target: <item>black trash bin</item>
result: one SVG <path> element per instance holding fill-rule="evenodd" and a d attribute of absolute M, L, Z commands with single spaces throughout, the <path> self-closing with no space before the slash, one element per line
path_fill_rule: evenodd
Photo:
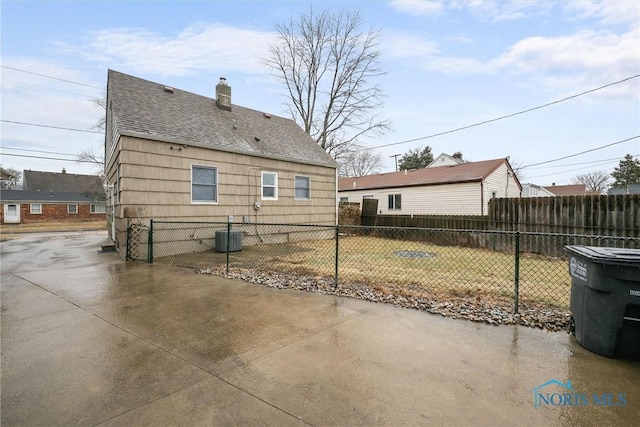
<path fill-rule="evenodd" d="M 640 361 L 640 250 L 634 249 L 607 248 L 584 246 L 564 246 L 569 258 L 569 270 L 571 277 L 571 290 L 570 307 L 574 324 L 574 332 L 577 342 L 585 348 L 593 352 L 610 358 L 618 357 Z"/>

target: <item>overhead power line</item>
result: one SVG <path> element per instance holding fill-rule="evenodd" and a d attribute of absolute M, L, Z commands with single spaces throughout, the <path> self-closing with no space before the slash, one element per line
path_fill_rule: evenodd
<path fill-rule="evenodd" d="M 70 162 L 91 163 L 95 163 L 95 162 L 87 160 L 67 159 L 50 157 L 42 156 L 32 156 L 30 155 L 18 154 L 0 153 L 0 156 L 8 156 L 17 157 L 30 158 L 43 159 L 50 160 L 65 161 Z"/>
<path fill-rule="evenodd" d="M 533 169 L 546 169 L 559 168 L 563 168 L 571 166 L 576 166 L 594 164 L 607 163 L 613 161 L 617 161 L 621 158 L 617 157 L 615 158 L 603 159 L 599 160 L 584 162 L 567 164 L 548 166 L 539 167 Z M 631 155 L 635 157 L 640 156 L 640 154 Z"/>
<path fill-rule="evenodd" d="M 47 125 L 31 123 L 15 121 L 7 120 L 2 119 L 1 122 L 17 124 L 31 126 L 49 128 L 63 130 L 79 132 L 91 133 L 98 134 L 104 134 L 104 132 L 98 131 L 85 130 L 72 128 L 62 127 Z"/>
<path fill-rule="evenodd" d="M 573 154 L 554 159 L 532 164 L 523 166 L 518 169 L 521 169 L 551 163 L 569 158 L 578 156 L 587 153 L 599 150 L 616 145 L 624 143 L 630 141 L 634 139 L 640 138 L 640 134 L 620 141 L 618 141 L 598 147 Z"/>
<path fill-rule="evenodd" d="M 52 88 L 39 85 L 36 85 L 24 82 L 9 79 L 3 78 L 0 80 L 7 82 L 14 83 L 27 86 L 38 88 L 61 93 L 69 94 L 82 97 L 89 98 L 90 96 L 91 95 L 82 94 L 74 92 L 67 91 L 65 90 Z"/>
<path fill-rule="evenodd" d="M 597 91 L 640 77 L 640 73 L 627 78 L 592 89 L 554 101 L 538 106 L 506 115 L 453 129 L 425 136 L 397 142 L 375 146 L 364 147 L 358 150 L 359 151 L 367 149 L 375 149 L 404 144 L 432 138 L 460 131 L 494 122 L 530 112 L 563 102 Z"/>
<path fill-rule="evenodd" d="M 557 172 L 540 175 L 528 178 L 526 179 L 534 179 L 551 176 L 565 175 L 571 173 L 583 170 L 590 169 L 591 165 L 586 167 L 582 167 L 569 170 L 565 170 L 561 172 Z M 616 163 L 615 161 L 611 162 L 607 162 L 600 165 L 610 164 L 612 165 Z M 614 169 L 611 167 L 607 168 L 610 169 Z"/>
<path fill-rule="evenodd" d="M 99 89 L 104 90 L 104 88 L 70 80 L 60 78 L 43 74 L 30 71 L 12 67 L 4 65 L 0 65 L 0 67 L 17 71 L 38 76 L 56 80 L 74 84 L 87 87 Z"/>
<path fill-rule="evenodd" d="M 76 156 L 76 154 L 68 153 L 55 152 L 39 150 L 28 149 L 9 147 L 3 146 L 2 149 L 7 150 L 23 151 L 30 152 L 41 153 L 50 154 L 54 154 L 70 156 Z"/>

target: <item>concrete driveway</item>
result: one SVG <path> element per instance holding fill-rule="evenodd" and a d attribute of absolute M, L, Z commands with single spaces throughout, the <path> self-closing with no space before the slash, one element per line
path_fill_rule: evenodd
<path fill-rule="evenodd" d="M 571 336 L 516 326 L 489 326 L 381 304 L 289 290 L 279 290 L 213 276 L 196 275 L 192 271 L 158 264 L 123 263 L 113 254 L 98 254 L 104 232 L 27 235 L 23 239 L 1 243 L 2 297 L 1 425 L 30 425 L 540 425 L 637 425 L 640 414 L 640 363 L 601 357 L 582 349 Z"/>

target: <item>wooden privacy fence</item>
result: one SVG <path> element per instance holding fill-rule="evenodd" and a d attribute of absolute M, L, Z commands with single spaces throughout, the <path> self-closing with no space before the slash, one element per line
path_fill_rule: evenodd
<path fill-rule="evenodd" d="M 564 244 L 577 244 L 602 246 L 603 237 L 627 237 L 635 239 L 640 238 L 640 195 L 605 195 L 601 196 L 570 196 L 539 198 L 508 198 L 492 199 L 489 203 L 488 216 L 439 215 L 376 215 L 376 211 L 368 210 L 366 216 L 363 208 L 362 225 L 401 228 L 422 228 L 446 230 L 506 231 L 529 233 L 528 238 L 523 241 L 522 251 L 550 256 L 562 256 Z M 483 234 L 470 239 L 466 237 L 462 239 L 454 233 L 433 234 L 436 244 L 478 247 L 501 251 L 509 251 L 513 246 L 513 235 L 509 233 L 505 234 Z M 364 199 L 368 202 L 373 199 Z"/>
<path fill-rule="evenodd" d="M 605 195 L 601 196 L 575 196 L 508 199 L 493 199 L 489 204 L 489 218 L 494 224 L 495 229 L 531 232 L 629 237 L 640 237 L 640 195 Z"/>

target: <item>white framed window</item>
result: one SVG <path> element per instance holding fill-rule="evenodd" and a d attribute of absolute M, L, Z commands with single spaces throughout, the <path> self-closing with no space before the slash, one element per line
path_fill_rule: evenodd
<path fill-rule="evenodd" d="M 339 203 L 348 203 L 349 201 L 349 197 L 347 196 L 341 196 L 339 200 Z"/>
<path fill-rule="evenodd" d="M 295 176 L 294 181 L 295 190 L 294 191 L 294 198 L 297 200 L 310 200 L 310 178 L 307 176 Z"/>
<path fill-rule="evenodd" d="M 191 199 L 192 203 L 203 203 L 214 204 L 218 202 L 218 171 L 216 167 L 192 165 L 191 176 Z"/>
<path fill-rule="evenodd" d="M 106 205 L 104 204 L 91 204 L 90 207 L 90 213 L 93 214 L 102 214 L 106 213 Z"/>
<path fill-rule="evenodd" d="M 400 210 L 401 208 L 401 194 L 389 194 L 388 197 L 388 209 L 391 210 Z"/>
<path fill-rule="evenodd" d="M 68 214 L 77 214 L 78 212 L 78 205 L 76 204 L 68 204 Z"/>
<path fill-rule="evenodd" d="M 42 205 L 40 204 L 31 204 L 30 207 L 30 214 L 42 214 Z"/>
<path fill-rule="evenodd" d="M 277 173 L 273 172 L 262 172 L 261 188 L 262 200 L 278 200 L 278 178 Z"/>

